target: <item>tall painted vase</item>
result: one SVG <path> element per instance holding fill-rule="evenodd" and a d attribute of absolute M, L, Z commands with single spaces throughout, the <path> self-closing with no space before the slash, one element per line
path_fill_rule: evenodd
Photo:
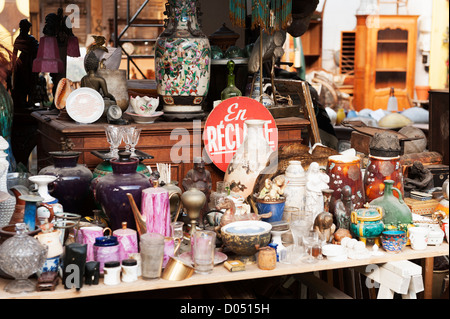
<path fill-rule="evenodd" d="M 198 0 L 168 0 L 165 13 L 168 17 L 165 24 L 165 29 L 157 39 L 155 50 L 155 74 L 157 86 L 157 91 L 163 103 L 163 110 L 166 116 L 172 115 L 176 117 L 184 118 L 189 117 L 194 118 L 199 113 L 203 117 L 202 105 L 207 95 L 210 81 L 211 48 L 208 38 L 201 30 L 197 17 L 198 5 Z"/>
<path fill-rule="evenodd" d="M 335 200 L 339 200 L 341 197 L 341 193 L 344 187 L 347 185 L 351 187 L 352 201 L 355 209 L 362 208 L 365 203 L 365 197 L 363 185 L 363 181 L 360 163 L 360 158 L 356 156 L 342 155 L 336 155 L 328 157 L 327 173 L 330 177 L 329 188 L 334 190 L 333 195 Z"/>
<path fill-rule="evenodd" d="M 403 178 L 402 167 L 400 163 L 400 156 L 394 157 L 380 157 L 369 155 L 369 159 L 364 177 L 364 185 L 366 201 L 369 202 L 383 195 L 385 187 L 384 182 L 386 180 L 391 180 L 394 182 L 393 187 L 399 189 L 402 195 L 404 195 Z M 398 198 L 397 192 L 393 194 Z"/>

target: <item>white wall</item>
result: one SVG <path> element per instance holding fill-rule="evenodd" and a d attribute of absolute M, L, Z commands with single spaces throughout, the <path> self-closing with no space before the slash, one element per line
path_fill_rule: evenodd
<path fill-rule="evenodd" d="M 336 72 L 338 67 L 335 63 L 334 58 L 334 54 L 340 50 L 340 43 L 341 31 L 348 31 L 353 30 L 356 26 L 356 19 L 355 14 L 360 5 L 360 0 L 327 0 L 324 8 L 323 27 L 323 41 L 322 46 L 323 50 L 322 67 L 332 72 Z M 400 14 L 418 15 L 422 17 L 431 16 L 432 12 L 432 0 L 409 0 L 407 8 L 401 7 L 399 13 Z M 422 63 L 422 56 L 418 48 L 417 50 L 416 63 L 416 85 L 427 85 L 429 77 Z M 396 8 L 395 4 L 380 4 L 380 14 L 396 14 Z M 318 9 L 322 10 L 324 0 L 321 0 Z"/>

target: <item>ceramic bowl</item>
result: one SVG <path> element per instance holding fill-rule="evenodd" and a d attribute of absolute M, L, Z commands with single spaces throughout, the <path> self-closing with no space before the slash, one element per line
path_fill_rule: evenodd
<path fill-rule="evenodd" d="M 142 115 L 130 112 L 125 112 L 125 114 L 129 115 L 133 120 L 135 123 L 140 124 L 147 124 L 154 123 L 156 119 L 163 115 L 163 112 L 161 111 L 157 112 L 156 112 L 150 115 Z"/>
<path fill-rule="evenodd" d="M 250 221 L 238 221 L 230 223 L 222 227 L 221 230 L 222 240 L 225 246 L 229 248 L 235 254 L 243 256 L 251 256 L 257 253 L 257 246 L 262 247 L 266 246 L 270 243 L 272 225 L 266 222 L 262 221 L 248 220 Z"/>
<path fill-rule="evenodd" d="M 402 251 L 402 250 L 406 245 L 407 240 L 407 236 L 405 231 L 395 230 L 389 230 L 383 232 L 381 237 L 382 247 L 388 252 L 398 253 Z"/>

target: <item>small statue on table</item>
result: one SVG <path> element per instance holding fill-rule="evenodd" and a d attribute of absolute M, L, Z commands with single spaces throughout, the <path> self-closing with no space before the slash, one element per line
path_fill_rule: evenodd
<path fill-rule="evenodd" d="M 305 210 L 312 213 L 313 221 L 319 213 L 323 212 L 324 208 L 324 204 L 323 195 L 322 191 L 329 188 L 328 185 L 330 178 L 327 174 L 321 171 L 318 162 L 312 162 L 309 167 L 306 174 L 306 181 L 305 204 Z"/>
<path fill-rule="evenodd" d="M 414 190 L 422 192 L 425 192 L 429 190 L 434 187 L 433 175 L 430 171 L 424 167 L 423 163 L 419 161 L 415 161 L 409 171 L 408 177 L 404 179 L 404 186 L 405 192 L 409 194 L 410 192 Z"/>
<path fill-rule="evenodd" d="M 314 231 L 318 233 L 320 239 L 328 244 L 332 238 L 333 240 L 333 234 L 334 234 L 336 230 L 336 226 L 333 222 L 333 216 L 331 213 L 327 212 L 323 212 L 319 214 L 318 214 L 314 221 L 313 228 Z"/>
<path fill-rule="evenodd" d="M 99 61 L 97 57 L 93 51 L 92 51 L 87 54 L 85 58 L 84 65 L 87 75 L 81 79 L 81 87 L 88 87 L 93 89 L 99 92 L 104 98 L 110 100 L 115 101 L 115 97 L 108 92 L 106 80 L 102 77 L 98 76 L 96 73 L 98 69 L 99 65 Z"/>
<path fill-rule="evenodd" d="M 287 184 L 284 176 L 283 175 L 279 175 L 272 180 L 268 179 L 265 180 L 265 186 L 261 191 L 258 197 L 258 198 L 263 199 L 266 201 L 275 201 L 279 200 L 281 196 L 283 196 L 285 188 L 286 188 Z"/>

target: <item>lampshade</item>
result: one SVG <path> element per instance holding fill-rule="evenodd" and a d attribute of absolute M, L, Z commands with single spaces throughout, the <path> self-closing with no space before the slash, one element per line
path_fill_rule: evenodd
<path fill-rule="evenodd" d="M 63 62 L 60 58 L 58 46 L 56 37 L 50 36 L 44 36 L 40 38 L 40 41 L 36 59 L 33 61 L 33 65 L 32 72 L 60 73 L 64 71 L 64 67 Z"/>
<path fill-rule="evenodd" d="M 68 39 L 67 52 L 67 56 L 74 57 L 79 57 L 81 56 L 79 46 L 79 42 L 77 37 L 75 36 L 69 36 Z"/>

